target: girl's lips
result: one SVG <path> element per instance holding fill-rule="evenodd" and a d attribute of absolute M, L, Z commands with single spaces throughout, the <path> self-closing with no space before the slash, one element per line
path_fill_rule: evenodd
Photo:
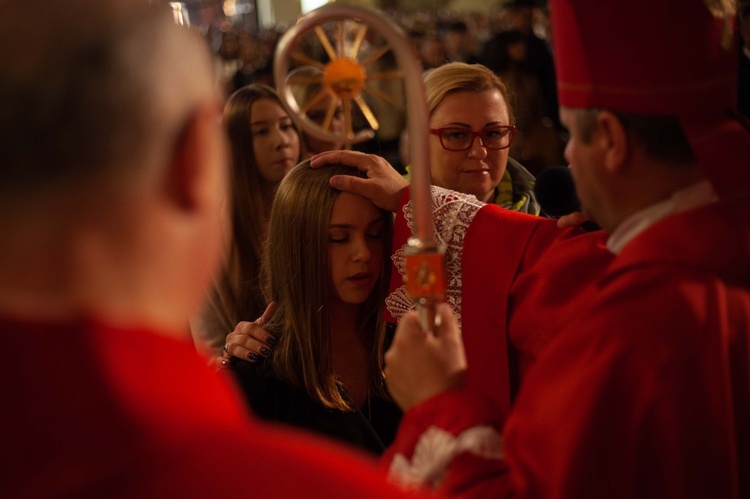
<path fill-rule="evenodd" d="M 356 280 L 369 279 L 370 275 L 369 273 L 365 272 L 361 272 L 356 274 L 349 277 L 350 280 Z"/>

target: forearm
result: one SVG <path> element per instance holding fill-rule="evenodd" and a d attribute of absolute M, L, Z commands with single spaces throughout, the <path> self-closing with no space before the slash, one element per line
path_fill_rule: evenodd
<path fill-rule="evenodd" d="M 490 399 L 483 395 L 465 390 L 455 390 L 440 394 L 414 407 L 405 413 L 396 439 L 381 459 L 381 465 L 388 469 L 389 480 L 410 488 L 426 488 L 451 497 L 504 497 L 510 495 L 511 489 L 503 456 L 498 411 Z"/>

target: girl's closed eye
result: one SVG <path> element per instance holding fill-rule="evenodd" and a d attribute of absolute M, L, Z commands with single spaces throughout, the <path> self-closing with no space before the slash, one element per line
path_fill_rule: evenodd
<path fill-rule="evenodd" d="M 382 219 L 371 222 L 367 230 L 366 236 L 371 239 L 380 239 L 384 238 L 385 234 L 384 221 Z"/>
<path fill-rule="evenodd" d="M 328 238 L 329 242 L 334 243 L 343 243 L 347 242 L 349 238 L 349 234 L 347 232 L 336 230 L 338 231 L 333 231 L 329 232 L 329 236 Z"/>

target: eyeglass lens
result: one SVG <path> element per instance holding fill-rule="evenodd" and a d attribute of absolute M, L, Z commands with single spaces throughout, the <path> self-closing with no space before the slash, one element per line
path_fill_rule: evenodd
<path fill-rule="evenodd" d="M 461 150 L 470 148 L 475 136 L 479 135 L 485 147 L 493 149 L 501 149 L 509 146 L 511 136 L 509 128 L 489 128 L 476 133 L 469 130 L 455 129 L 444 129 L 440 136 L 443 146 L 448 149 L 455 150 Z"/>

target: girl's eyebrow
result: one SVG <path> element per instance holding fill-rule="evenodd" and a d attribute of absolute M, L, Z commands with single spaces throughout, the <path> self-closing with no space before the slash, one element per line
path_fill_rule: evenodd
<path fill-rule="evenodd" d="M 343 224 L 331 224 L 327 227 L 330 229 L 336 228 L 340 228 L 349 229 L 354 228 L 354 225 L 350 224 L 345 224 L 341 223 Z M 384 223 L 384 221 L 382 217 L 378 216 L 379 217 L 375 218 L 367 224 L 369 228 L 369 226 L 375 225 L 379 223 Z"/>
<path fill-rule="evenodd" d="M 268 125 L 269 123 L 284 122 L 287 120 L 291 121 L 291 118 L 287 116 L 282 116 L 278 118 L 270 120 L 265 120 L 251 121 L 250 125 L 253 126 Z"/>

